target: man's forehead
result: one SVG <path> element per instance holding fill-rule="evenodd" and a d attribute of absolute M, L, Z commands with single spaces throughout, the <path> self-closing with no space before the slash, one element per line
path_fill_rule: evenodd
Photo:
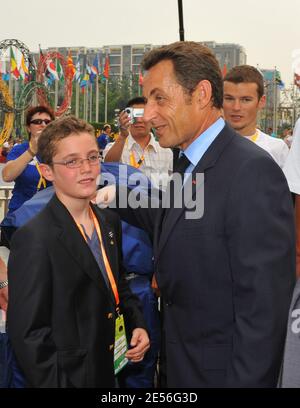
<path fill-rule="evenodd" d="M 258 87 L 256 83 L 252 82 L 246 82 L 234 83 L 229 81 L 225 81 L 224 84 L 224 95 L 229 95 L 250 96 L 257 96 L 258 91 Z"/>

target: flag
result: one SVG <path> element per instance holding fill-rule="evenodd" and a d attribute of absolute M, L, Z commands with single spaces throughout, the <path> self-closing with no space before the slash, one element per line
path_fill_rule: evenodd
<path fill-rule="evenodd" d="M 110 66 L 109 61 L 109 57 L 110 56 L 106 55 L 104 68 L 103 73 L 103 77 L 107 79 L 109 78 Z"/>
<path fill-rule="evenodd" d="M 13 51 L 12 46 L 10 49 L 10 57 L 11 71 L 9 71 L 13 74 L 14 78 L 18 80 L 20 77 L 20 73 L 18 69 L 17 64 Z"/>
<path fill-rule="evenodd" d="M 63 82 L 64 80 L 64 75 L 62 67 L 59 60 L 57 60 L 57 73 L 60 81 Z"/>
<path fill-rule="evenodd" d="M 72 56 L 70 50 L 69 51 L 67 61 L 67 73 L 72 80 L 73 80 L 74 76 L 76 72 L 76 69 L 73 62 Z"/>
<path fill-rule="evenodd" d="M 99 72 L 99 67 L 97 54 L 94 59 L 91 67 L 90 68 L 90 73 L 89 71 L 90 77 L 90 83 L 94 83 L 94 81 Z"/>
<path fill-rule="evenodd" d="M 98 56 L 96 55 L 94 59 L 91 67 L 91 71 L 92 75 L 96 76 L 97 75 L 99 74 L 99 69 Z"/>
<path fill-rule="evenodd" d="M 283 89 L 285 85 L 283 81 L 282 82 L 280 72 L 275 69 L 275 81 L 277 85 L 278 85 L 280 89 Z"/>
<path fill-rule="evenodd" d="M 59 80 L 59 77 L 54 63 L 52 59 L 51 58 L 47 58 L 47 56 L 46 55 L 46 59 L 47 69 L 49 73 L 50 73 L 54 80 Z"/>
<path fill-rule="evenodd" d="M 0 79 L 2 76 L 2 79 L 5 74 L 6 76 L 6 65 L 5 61 L 4 61 L 0 59 Z"/>
<path fill-rule="evenodd" d="M 300 75 L 296 73 L 294 73 L 294 83 L 300 90 Z"/>
<path fill-rule="evenodd" d="M 80 82 L 81 80 L 80 63 L 80 60 L 78 55 L 77 58 L 77 59 L 75 67 L 76 69 L 75 78 L 77 82 Z"/>
<path fill-rule="evenodd" d="M 45 69 L 44 73 L 47 79 L 47 84 L 50 86 L 53 82 L 55 79 L 51 73 L 48 69 L 48 61 L 45 62 L 45 57 L 39 44 L 40 57 L 40 61 L 43 62 L 44 69 Z"/>
<path fill-rule="evenodd" d="M 225 62 L 222 69 L 222 74 L 223 78 L 226 76 L 227 72 L 227 66 Z"/>
<path fill-rule="evenodd" d="M 29 71 L 25 61 L 24 55 L 22 54 L 21 62 L 19 71 L 20 73 L 21 78 L 26 82 L 28 82 L 29 78 Z"/>
<path fill-rule="evenodd" d="M 141 66 L 139 69 L 139 78 L 138 82 L 139 86 L 142 86 L 143 84 L 143 77 L 141 69 Z"/>
<path fill-rule="evenodd" d="M 83 77 L 80 83 L 80 88 L 85 88 L 87 85 L 89 81 L 90 76 L 89 75 L 87 72 Z"/>

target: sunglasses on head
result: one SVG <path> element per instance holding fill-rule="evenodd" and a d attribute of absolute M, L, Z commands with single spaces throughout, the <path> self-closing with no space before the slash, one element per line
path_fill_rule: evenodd
<path fill-rule="evenodd" d="M 30 121 L 30 124 L 39 125 L 41 125 L 43 122 L 46 126 L 47 125 L 53 120 L 49 119 L 34 119 Z"/>

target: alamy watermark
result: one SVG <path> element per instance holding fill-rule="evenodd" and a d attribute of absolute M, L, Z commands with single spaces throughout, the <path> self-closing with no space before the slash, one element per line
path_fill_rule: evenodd
<path fill-rule="evenodd" d="M 139 172 L 128 174 L 127 166 L 120 166 L 117 178 L 113 174 L 106 172 L 102 172 L 97 184 L 108 187 L 100 189 L 97 194 L 96 202 L 99 207 L 104 207 L 108 206 L 111 208 L 129 208 L 133 209 L 142 208 L 162 208 L 167 209 L 172 208 L 184 210 L 186 219 L 200 219 L 204 213 L 204 173 L 190 174 L 186 174 L 184 178 L 178 173 L 174 173 L 171 178 L 169 186 L 164 185 L 165 177 L 161 174 L 157 173 L 153 175 L 156 181 L 160 179 L 159 186 L 166 191 L 162 191 L 152 185 L 144 174 Z"/>

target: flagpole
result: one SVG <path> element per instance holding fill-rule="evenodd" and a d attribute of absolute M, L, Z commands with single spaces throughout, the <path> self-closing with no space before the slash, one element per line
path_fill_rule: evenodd
<path fill-rule="evenodd" d="M 182 0 L 178 0 L 178 6 L 179 24 L 179 33 L 180 41 L 184 41 L 184 28 L 183 13 L 183 9 Z"/>
<path fill-rule="evenodd" d="M 273 123 L 272 125 L 273 129 L 273 133 L 277 134 L 277 94 L 276 75 L 276 66 L 275 66 L 273 78 Z"/>
<path fill-rule="evenodd" d="M 141 92 L 140 77 L 140 72 L 139 70 L 138 77 L 138 96 L 141 96 Z"/>
<path fill-rule="evenodd" d="M 58 110 L 57 109 L 58 101 L 58 80 L 60 79 L 55 79 L 55 90 L 54 107 L 54 111 Z M 56 64 L 55 69 L 56 67 L 56 73 L 57 71 L 57 58 L 56 60 Z M 58 52 L 58 49 L 56 49 L 56 52 Z"/>
<path fill-rule="evenodd" d="M 85 86 L 86 94 L 86 102 L 85 109 L 86 107 L 85 116 L 84 118 L 87 122 L 88 118 L 88 114 L 89 98 L 89 88 L 88 83 L 86 87 Z"/>
<path fill-rule="evenodd" d="M 92 122 L 93 105 L 92 103 L 93 97 L 92 99 L 93 94 L 92 89 L 92 82 L 90 85 L 90 99 L 89 110 L 90 108 L 89 115 L 89 122 Z"/>
<path fill-rule="evenodd" d="M 83 87 L 83 119 L 86 119 L 86 87 Z"/>
<path fill-rule="evenodd" d="M 97 73 L 96 78 L 96 91 L 95 106 L 96 104 L 95 109 L 95 122 L 98 123 L 99 119 L 99 111 L 98 107 L 99 103 L 99 79 L 98 81 L 99 76 Z"/>
<path fill-rule="evenodd" d="M 76 88 L 75 99 L 75 115 L 78 119 L 79 117 L 79 83 L 80 82 L 76 81 L 76 86 L 75 90 Z"/>
<path fill-rule="evenodd" d="M 108 90 L 108 79 L 106 78 L 105 96 L 105 123 L 107 123 L 107 106 Z"/>

